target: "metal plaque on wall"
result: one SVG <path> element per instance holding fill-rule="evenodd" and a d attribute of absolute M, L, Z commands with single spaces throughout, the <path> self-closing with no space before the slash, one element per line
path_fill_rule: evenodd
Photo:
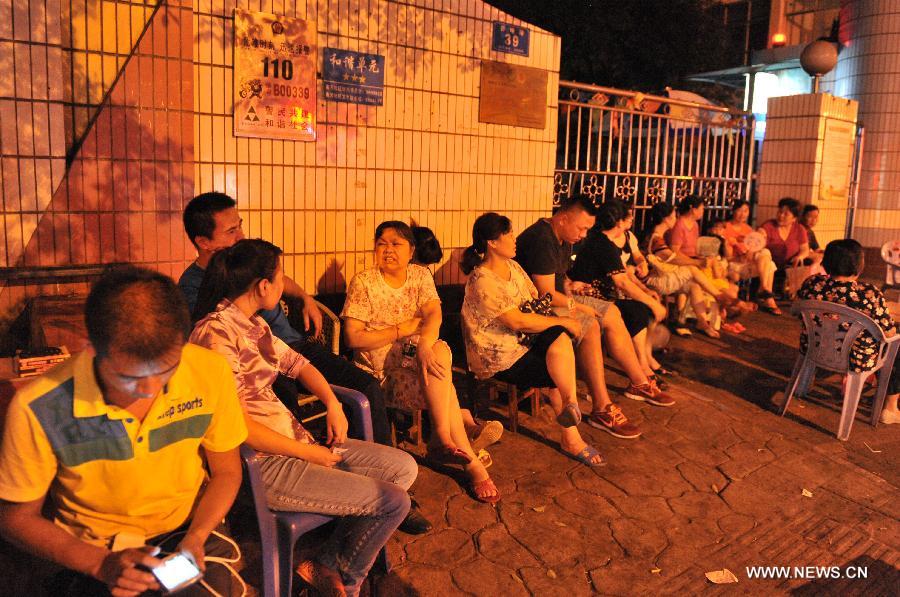
<path fill-rule="evenodd" d="M 315 141 L 316 71 L 316 28 L 313 22 L 266 13 L 234 9 L 234 136 L 304 141 Z"/>
<path fill-rule="evenodd" d="M 545 70 L 486 60 L 481 60 L 481 67 L 479 110 L 479 122 L 544 129 L 546 123 L 547 109 L 547 92 L 548 74 Z"/>
<path fill-rule="evenodd" d="M 384 82 L 384 57 L 376 54 L 365 54 L 352 51 L 329 48 L 323 48 L 323 89 L 325 100 L 376 106 L 383 106 Z"/>

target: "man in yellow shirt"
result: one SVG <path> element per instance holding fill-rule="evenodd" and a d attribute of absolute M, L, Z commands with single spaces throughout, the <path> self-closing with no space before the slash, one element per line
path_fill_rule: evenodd
<path fill-rule="evenodd" d="M 10 404 L 0 452 L 0 534 L 27 551 L 68 569 L 61 590 L 85 595 L 109 589 L 113 595 L 136 595 L 159 586 L 149 570 L 163 563 L 151 546 L 190 552 L 202 569 L 205 553 L 221 550 L 220 540 L 212 533 L 230 509 L 243 475 L 237 450 L 247 433 L 230 368 L 222 356 L 187 343 L 191 321 L 182 295 L 172 280 L 156 272 L 130 267 L 106 274 L 92 289 L 85 307 L 88 333 L 93 349 L 77 355 L 21 390 Z M 206 578 L 221 593 L 228 594 L 228 574 L 221 579 Z M 41 516 L 48 495 L 54 520 Z"/>

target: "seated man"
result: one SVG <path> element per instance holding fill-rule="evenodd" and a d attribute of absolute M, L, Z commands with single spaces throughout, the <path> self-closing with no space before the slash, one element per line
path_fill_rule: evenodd
<path fill-rule="evenodd" d="M 189 308 L 193 313 L 205 269 L 216 250 L 230 247 L 243 238 L 242 219 L 232 198 L 222 193 L 208 192 L 197 196 L 188 203 L 183 215 L 185 231 L 198 252 L 197 260 L 185 270 L 178 283 L 187 300 Z M 309 335 L 295 330 L 290 324 L 281 308 L 277 307 L 260 313 L 275 335 L 310 361 L 323 375 L 330 384 L 346 387 L 362 392 L 369 400 L 371 409 L 373 432 L 376 442 L 390 445 L 390 432 L 384 406 L 383 394 L 377 381 L 370 375 L 311 339 Z M 285 277 L 285 294 L 303 300 L 304 322 L 310 326 L 306 331 L 315 334 L 321 331 L 322 315 L 312 298 L 290 278 Z"/>
<path fill-rule="evenodd" d="M 209 261 L 217 250 L 231 247 L 244 237 L 241 217 L 232 198 L 222 193 L 208 192 L 199 195 L 191 200 L 184 210 L 183 219 L 186 233 L 198 252 L 197 260 L 185 270 L 178 282 L 192 312 L 196 306 L 198 293 Z M 390 431 L 386 413 L 383 392 L 379 383 L 374 377 L 292 327 L 280 306 L 259 312 L 275 335 L 307 359 L 330 383 L 362 392 L 369 400 L 374 439 L 378 443 L 391 446 Z M 306 331 L 316 333 L 321 330 L 322 316 L 313 299 L 286 275 L 284 293 L 302 300 L 304 307 L 304 320 L 309 326 Z M 427 532 L 432 526 L 418 511 L 417 504 L 413 501 L 413 510 L 400 528 L 404 532 L 416 534 Z M 282 377 L 273 387 L 280 397 L 297 391 L 293 381 Z"/>
<path fill-rule="evenodd" d="M 160 587 L 148 570 L 162 564 L 155 545 L 167 552 L 187 550 L 202 569 L 205 555 L 232 556 L 234 549 L 213 533 L 230 508 L 241 483 L 242 470 L 237 448 L 248 434 L 228 363 L 214 352 L 186 343 L 190 329 L 189 313 L 180 292 L 169 278 L 152 271 L 130 267 L 106 274 L 92 289 L 85 307 L 87 330 L 93 348 L 79 354 L 32 382 L 18 393 L 9 406 L 0 457 L 0 533 L 13 544 L 65 568 L 55 577 L 53 595 L 135 594 Z M 230 574 L 218 565 L 202 579 L 221 594 L 230 594 Z M 42 517 L 44 506 L 51 508 L 53 520 Z"/>
<path fill-rule="evenodd" d="M 593 403 L 593 411 L 587 423 L 621 438 L 636 438 L 641 433 L 611 401 L 606 387 L 601 348 L 601 328 L 605 338 L 605 343 L 611 355 L 621 365 L 631 382 L 633 392 L 654 404 L 674 402 L 653 383 L 643 371 L 619 309 L 611 302 L 603 302 L 603 312 L 584 304 L 577 303 L 567 290 L 567 274 L 572 264 L 573 244 L 584 239 L 596 220 L 595 209 L 589 197 L 581 195 L 562 199 L 560 207 L 551 218 L 542 218 L 519 234 L 516 240 L 516 260 L 533 281 L 540 295 L 551 294 L 554 311 L 559 315 L 570 315 L 582 322 L 582 335 L 574 340 L 577 365 L 580 374 L 586 378 Z"/>

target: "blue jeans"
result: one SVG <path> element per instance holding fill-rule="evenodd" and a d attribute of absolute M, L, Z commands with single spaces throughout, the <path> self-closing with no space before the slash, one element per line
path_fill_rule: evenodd
<path fill-rule="evenodd" d="M 319 562 L 339 572 L 343 578 L 348 595 L 356 595 L 381 549 L 409 511 L 410 501 L 407 491 L 417 476 L 417 464 L 409 454 L 393 448 L 372 443 L 348 439 L 344 445 L 347 451 L 342 454 L 343 460 L 333 468 L 313 464 L 298 458 L 276 455 L 262 455 L 260 463 L 261 475 L 266 485 L 269 506 L 275 510 L 315 513 L 339 517 L 336 527 L 318 555 Z"/>

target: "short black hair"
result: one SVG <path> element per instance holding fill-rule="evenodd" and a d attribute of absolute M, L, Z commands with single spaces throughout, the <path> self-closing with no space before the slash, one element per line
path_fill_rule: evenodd
<path fill-rule="evenodd" d="M 163 356 L 174 348 L 184 345 L 191 331 L 190 318 L 187 305 L 183 295 L 172 279 L 158 272 L 144 268 L 128 265 L 108 269 L 93 286 L 87 298 L 85 306 L 85 321 L 89 339 L 99 358 L 103 358 L 112 350 L 146 361 L 153 361 Z"/>
<path fill-rule="evenodd" d="M 572 212 L 578 210 L 586 212 L 591 216 L 597 216 L 597 207 L 592 198 L 587 195 L 580 194 L 569 196 L 564 196 L 560 198 L 560 202 L 558 207 L 554 209 L 554 214 Z"/>
<path fill-rule="evenodd" d="M 864 265 L 864 251 L 862 245 L 854 239 L 841 239 L 829 242 L 825 249 L 822 264 L 826 272 L 831 276 L 856 276 L 862 272 Z"/>
<path fill-rule="evenodd" d="M 200 194 L 192 199 L 185 208 L 183 215 L 183 220 L 185 231 L 191 242 L 196 246 L 195 237 L 212 238 L 215 230 L 215 214 L 236 207 L 236 201 L 226 194 L 214 191 Z"/>
<path fill-rule="evenodd" d="M 375 239 L 376 243 L 387 229 L 392 229 L 403 238 L 408 241 L 412 248 L 416 248 L 416 239 L 411 228 L 407 223 L 397 220 L 391 220 L 380 223 L 375 231 L 374 241 Z"/>
<path fill-rule="evenodd" d="M 611 230 L 621 221 L 627 218 L 629 211 L 628 207 L 623 201 L 614 198 L 610 198 L 600 205 L 597 212 L 597 225 L 601 231 Z"/>
<path fill-rule="evenodd" d="M 804 217 L 810 213 L 819 211 L 819 207 L 813 204 L 808 204 L 803 207 L 801 216 Z"/>
<path fill-rule="evenodd" d="M 705 204 L 704 199 L 698 195 L 692 195 L 694 194 L 685 196 L 678 204 L 677 209 L 678 215 L 684 215 L 688 213 L 692 210 Z"/>
<path fill-rule="evenodd" d="M 443 257 L 443 252 L 439 242 L 434 233 L 429 227 L 415 225 L 411 227 L 415 240 L 415 249 L 414 260 L 419 263 L 425 265 L 429 265 L 439 263 Z"/>
<path fill-rule="evenodd" d="M 734 217 L 735 212 L 739 209 L 744 206 L 750 206 L 749 201 L 742 199 L 737 199 L 732 203 L 730 211 L 730 217 Z"/>
<path fill-rule="evenodd" d="M 794 217 L 799 219 L 801 214 L 801 210 L 800 203 L 797 199 L 789 197 L 785 197 L 780 199 L 778 203 L 778 209 L 787 208 L 794 216 Z"/>

